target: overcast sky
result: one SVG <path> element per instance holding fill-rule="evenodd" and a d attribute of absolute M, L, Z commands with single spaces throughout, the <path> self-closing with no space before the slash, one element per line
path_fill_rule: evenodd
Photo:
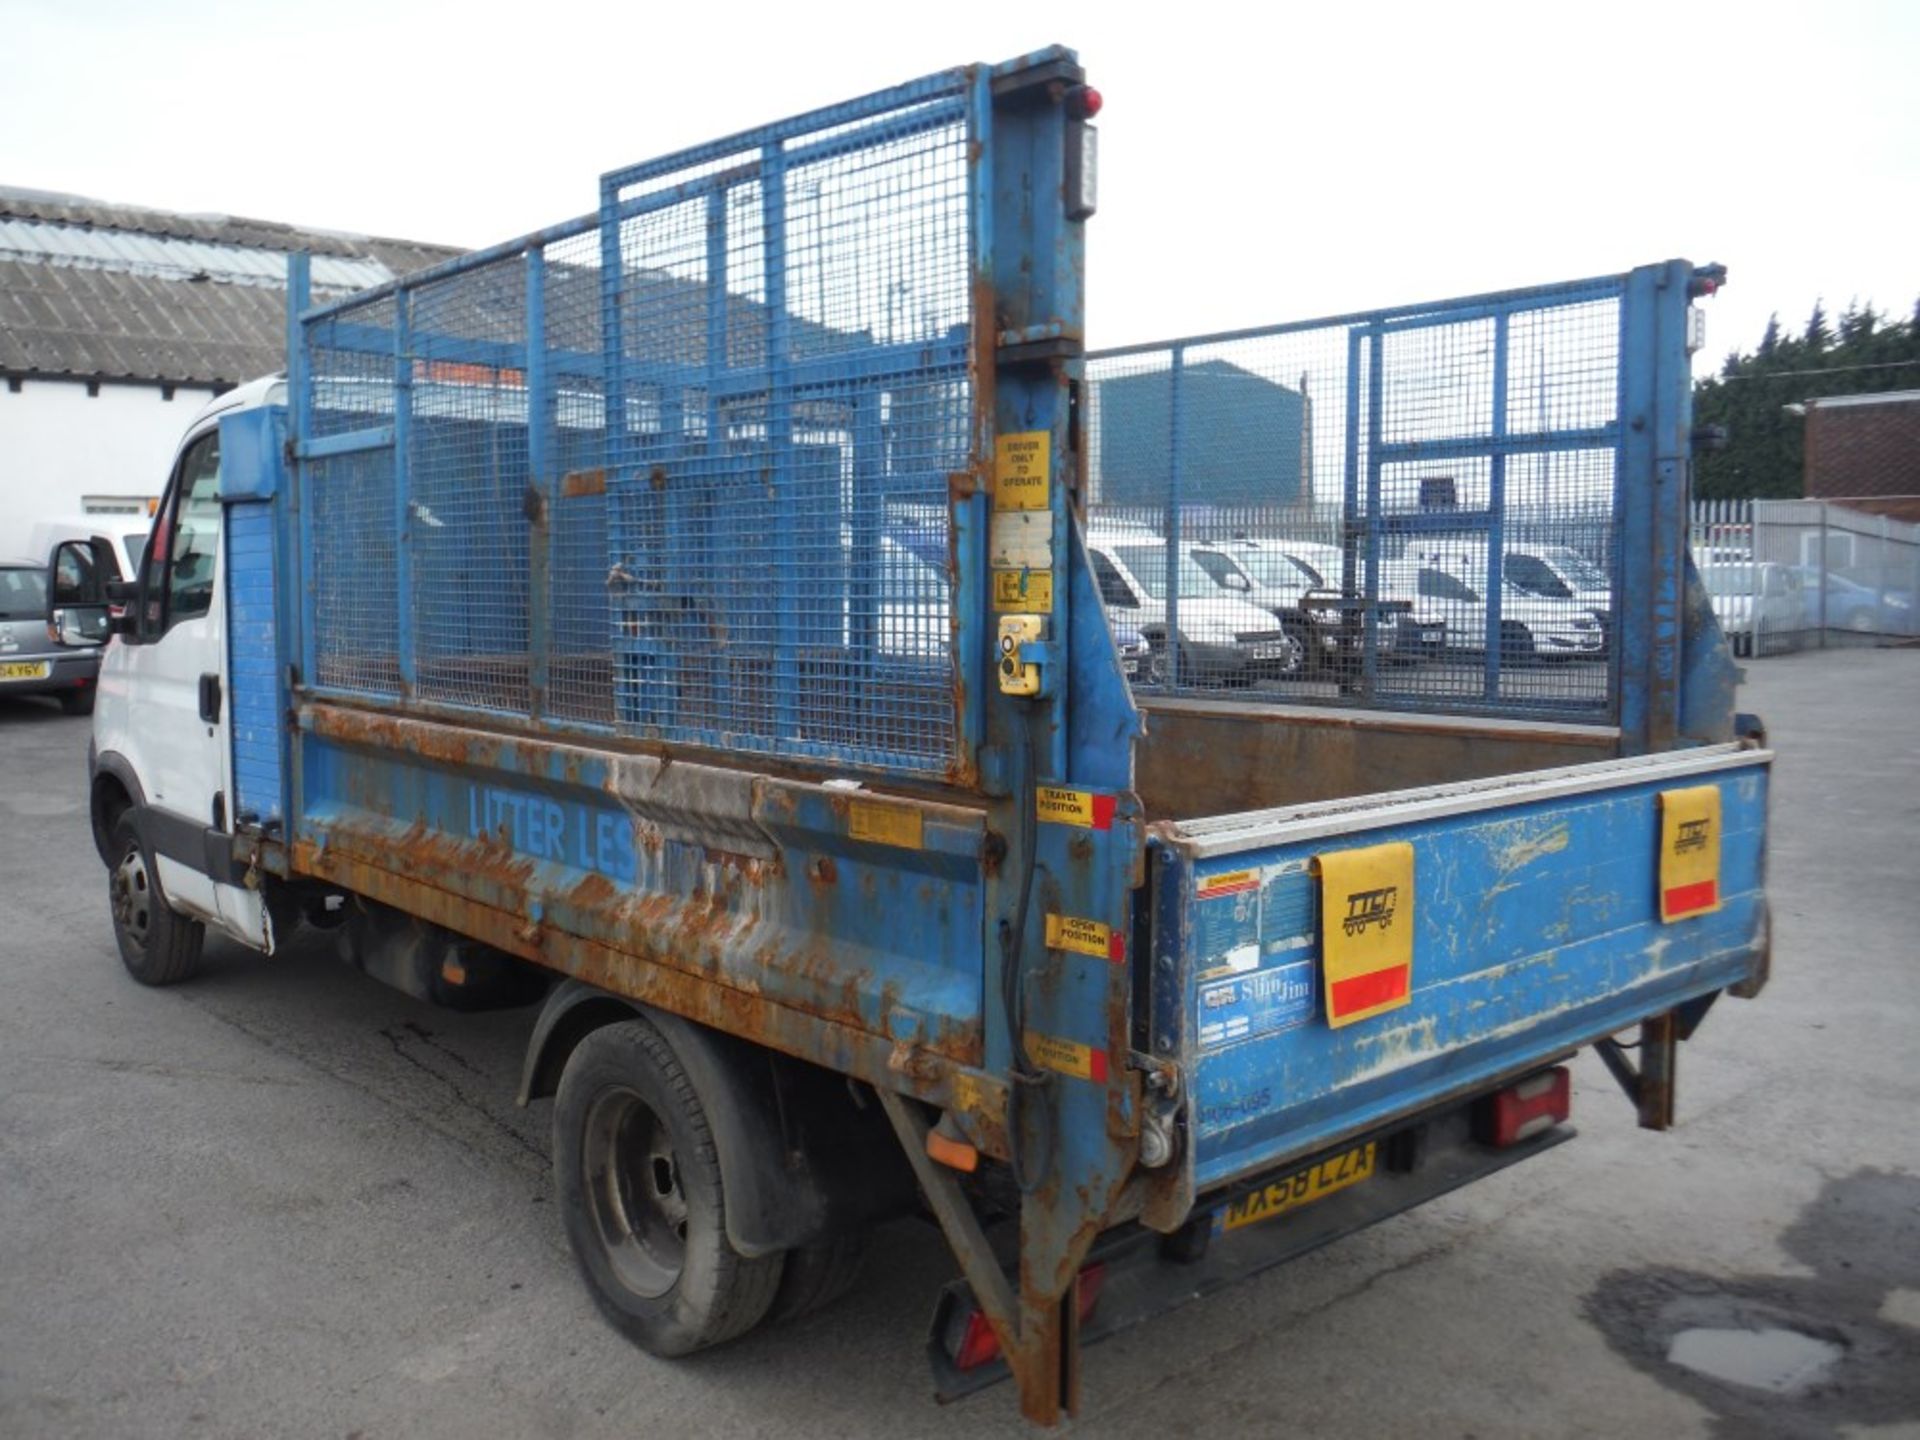
<path fill-rule="evenodd" d="M 487 244 L 594 208 L 601 171 L 960 62 L 1001 59 L 1054 40 L 1077 47 L 1104 96 L 1101 210 L 1089 232 L 1089 317 L 1094 344 L 1117 344 L 1621 270 L 1670 255 L 1727 263 L 1732 284 L 1710 308 L 1706 365 L 1756 341 L 1771 309 L 1797 328 L 1819 295 L 1836 314 L 1852 296 L 1907 314 L 1920 291 L 1920 3 L 1399 5 L 1019 4 L 740 4 L 408 4 L 403 0 L 0 0 L 0 182 L 182 210 L 221 212 L 463 245 Z"/>

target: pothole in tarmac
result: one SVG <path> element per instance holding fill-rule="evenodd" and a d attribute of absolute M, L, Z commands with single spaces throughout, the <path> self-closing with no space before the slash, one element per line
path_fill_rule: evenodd
<path fill-rule="evenodd" d="M 1769 1326 L 1760 1329 L 1692 1327 L 1676 1332 L 1668 1346 L 1667 1361 L 1717 1380 L 1777 1394 L 1797 1395 L 1814 1386 L 1846 1351 L 1843 1343 L 1818 1338 L 1797 1330 Z"/>
<path fill-rule="evenodd" d="M 1718 1438 L 1836 1437 L 1857 1428 L 1920 1420 L 1920 1329 L 1904 1322 L 1902 1307 L 1886 1304 L 1895 1291 L 1920 1286 L 1920 1177 L 1863 1170 L 1828 1184 L 1780 1239 L 1787 1252 L 1814 1272 L 1811 1278 L 1756 1275 L 1725 1277 L 1667 1268 L 1612 1273 L 1588 1296 L 1587 1313 L 1616 1349 L 1638 1367 L 1700 1403 L 1713 1414 Z"/>

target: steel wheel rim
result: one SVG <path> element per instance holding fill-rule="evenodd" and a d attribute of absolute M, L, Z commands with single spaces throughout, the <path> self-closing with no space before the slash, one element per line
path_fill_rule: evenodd
<path fill-rule="evenodd" d="M 116 928 L 137 948 L 144 949 L 152 928 L 153 908 L 158 903 L 141 848 L 135 845 L 130 847 L 114 871 L 111 884 L 111 905 Z"/>
<path fill-rule="evenodd" d="M 1303 641 L 1293 631 L 1283 633 L 1279 672 L 1282 678 L 1296 678 L 1306 669 L 1307 650 Z"/>
<path fill-rule="evenodd" d="M 586 1116 L 582 1161 L 588 1206 L 603 1252 L 622 1286 L 649 1300 L 665 1294 L 677 1283 L 685 1264 L 688 1207 L 681 1184 L 681 1172 L 667 1127 L 635 1091 L 610 1088 L 595 1099 Z"/>

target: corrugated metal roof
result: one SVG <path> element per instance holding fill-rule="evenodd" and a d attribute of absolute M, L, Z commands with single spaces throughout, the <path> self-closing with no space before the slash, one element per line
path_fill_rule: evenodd
<path fill-rule="evenodd" d="M 206 279 L 284 287 L 287 251 L 0 217 L 0 258 L 132 271 L 170 279 Z M 367 288 L 394 278 L 394 272 L 378 258 L 315 255 L 310 268 L 315 289 L 351 291 Z"/>
<path fill-rule="evenodd" d="M 276 223 L 216 216 L 192 216 L 0 189 L 0 373 L 227 386 L 285 367 L 284 265 L 287 252 L 304 249 L 314 256 L 315 288 L 336 293 L 354 290 L 449 259 L 460 252 L 447 246 L 304 230 Z"/>

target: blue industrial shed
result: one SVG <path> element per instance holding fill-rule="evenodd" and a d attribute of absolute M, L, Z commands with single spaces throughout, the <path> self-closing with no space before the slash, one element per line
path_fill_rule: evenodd
<path fill-rule="evenodd" d="M 1287 504 L 1303 498 L 1308 419 L 1306 396 L 1221 359 L 1184 366 L 1179 379 L 1182 404 L 1181 495 L 1184 503 L 1234 506 Z M 1163 506 L 1169 498 L 1172 470 L 1173 371 L 1162 370 L 1101 379 L 1096 393 L 1100 503 L 1110 506 Z"/>

